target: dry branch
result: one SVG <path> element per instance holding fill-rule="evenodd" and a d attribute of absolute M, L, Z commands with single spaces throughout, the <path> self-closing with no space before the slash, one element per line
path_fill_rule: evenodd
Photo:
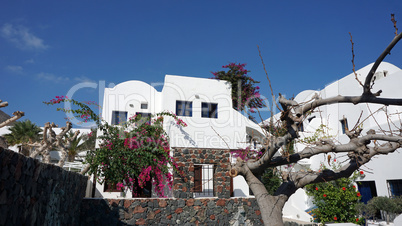
<path fill-rule="evenodd" d="M 20 111 L 17 111 L 13 113 L 14 116 L 1 123 L 0 124 L 0 128 L 4 127 L 4 126 L 8 125 L 13 122 L 19 119 L 25 115 L 25 113 Z"/>
<path fill-rule="evenodd" d="M 60 151 L 61 157 L 57 165 L 61 167 L 63 166 L 67 157 L 68 152 L 68 148 L 71 146 L 71 142 L 78 136 L 80 132 L 79 130 L 75 132 L 73 137 L 65 138 L 65 135 L 71 130 L 72 126 L 71 122 L 67 122 L 65 127 L 60 128 L 62 130 L 57 136 L 53 129 L 59 127 L 53 123 L 48 122 L 45 125 L 43 133 L 43 140 L 39 143 L 32 144 L 37 147 L 31 154 L 29 157 L 34 158 L 39 155 L 43 155 L 43 162 L 50 163 L 50 151 L 55 150 Z"/>

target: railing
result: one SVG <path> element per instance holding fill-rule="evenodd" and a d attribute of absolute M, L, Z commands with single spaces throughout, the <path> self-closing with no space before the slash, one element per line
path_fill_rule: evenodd
<path fill-rule="evenodd" d="M 68 171 L 77 172 L 79 173 L 84 168 L 84 164 L 83 166 L 82 162 L 65 162 L 65 164 L 63 166 L 64 169 Z"/>

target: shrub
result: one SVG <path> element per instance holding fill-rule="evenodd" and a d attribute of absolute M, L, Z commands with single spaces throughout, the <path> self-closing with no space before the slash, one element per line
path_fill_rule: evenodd
<path fill-rule="evenodd" d="M 318 222 L 324 223 L 327 222 L 350 222 L 355 223 L 360 220 L 356 217 L 357 213 L 355 206 L 361 198 L 361 195 L 354 184 L 355 179 L 360 175 L 356 171 L 351 178 L 341 178 L 333 181 L 307 185 L 306 190 L 308 195 L 313 197 L 314 199 L 313 203 L 318 207 L 312 211 Z M 340 164 L 336 164 L 336 159 L 334 159 L 333 164 L 334 169 L 340 168 Z M 320 170 L 327 170 L 322 164 Z"/>

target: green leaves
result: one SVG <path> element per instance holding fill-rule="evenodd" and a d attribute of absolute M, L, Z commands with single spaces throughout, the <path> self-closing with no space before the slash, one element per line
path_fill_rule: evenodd
<path fill-rule="evenodd" d="M 230 63 L 221 67 L 229 70 L 223 71 L 212 72 L 215 79 L 224 80 L 228 81 L 231 85 L 232 91 L 232 96 L 233 108 L 239 111 L 243 111 L 246 107 L 250 108 L 250 111 L 254 113 L 254 108 L 260 108 L 264 106 L 263 101 L 260 97 L 259 86 L 254 85 L 260 82 L 256 81 L 246 74 L 251 71 L 249 71 L 244 68 L 247 64 L 240 64 Z"/>
<path fill-rule="evenodd" d="M 312 184 L 306 186 L 306 191 L 308 195 L 313 197 L 314 199 L 313 203 L 318 207 L 312 211 L 319 222 L 323 223 L 328 222 L 349 222 L 356 223 L 356 219 L 357 211 L 355 210 L 355 206 L 359 201 L 361 197 L 359 192 L 354 184 L 354 180 L 357 178 L 358 174 L 357 172 L 350 178 L 341 178 L 334 181 Z M 334 166 L 334 168 L 340 167 L 340 165 Z"/>
<path fill-rule="evenodd" d="M 12 145 L 19 144 L 23 144 L 32 143 L 40 140 L 41 136 L 40 137 L 40 132 L 42 132 L 42 129 L 34 123 L 27 119 L 27 120 L 15 122 L 13 126 L 9 128 L 10 132 L 10 133 L 5 135 L 6 138 L 8 143 Z"/>
<path fill-rule="evenodd" d="M 31 148 L 26 144 L 33 143 L 40 140 L 41 139 L 41 135 L 42 129 L 34 123 L 27 119 L 28 120 L 20 121 L 16 121 L 13 126 L 9 128 L 10 132 L 9 134 L 5 134 L 4 136 L 6 139 L 9 145 L 23 144 L 22 145 L 22 150 L 21 150 L 23 154 L 28 156 L 30 153 Z"/>
<path fill-rule="evenodd" d="M 74 118 L 78 119 L 82 122 L 80 123 L 85 123 L 89 121 L 93 121 L 99 126 L 101 122 L 101 118 L 92 110 L 90 106 L 95 106 L 96 108 L 100 108 L 100 105 L 99 105 L 93 101 L 81 102 L 77 101 L 73 99 L 70 99 L 66 96 L 56 96 L 56 99 L 53 99 L 47 102 L 46 101 L 42 102 L 47 105 L 51 105 L 63 103 L 71 103 L 71 105 L 76 107 L 74 109 L 70 108 L 57 108 L 57 111 L 61 111 L 65 113 L 70 113 L 74 115 Z M 73 118 L 68 118 L 66 119 L 70 120 Z"/>
<path fill-rule="evenodd" d="M 263 174 L 262 173 L 261 179 L 262 183 L 263 183 L 267 190 L 270 195 L 274 195 L 275 192 L 279 187 L 281 183 L 281 179 L 280 178 L 275 171 L 271 168 L 267 168 Z"/>
<path fill-rule="evenodd" d="M 163 130 L 163 116 L 172 116 L 180 126 L 182 122 L 176 115 L 165 112 L 156 115 L 145 120 L 140 115 L 130 118 L 127 122 L 118 126 L 108 125 L 105 121 L 102 125 L 103 135 L 99 137 L 101 140 L 100 148 L 95 151 L 91 151 L 87 156 L 87 161 L 90 165 L 89 173 L 99 175 L 98 180 L 101 184 L 107 179 L 109 183 L 116 184 L 126 189 L 130 189 L 136 191 L 148 181 L 152 181 L 157 195 L 164 197 L 164 185 L 172 186 L 172 175 L 169 171 L 169 165 L 174 165 L 172 159 L 169 154 L 170 150 L 167 133 Z"/>

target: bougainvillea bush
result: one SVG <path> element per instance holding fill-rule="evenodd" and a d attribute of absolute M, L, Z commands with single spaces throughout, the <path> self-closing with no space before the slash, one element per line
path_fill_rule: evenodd
<path fill-rule="evenodd" d="M 255 80 L 246 74 L 251 71 L 249 71 L 244 68 L 247 64 L 242 64 L 230 63 L 221 67 L 229 70 L 223 71 L 212 72 L 214 79 L 224 80 L 228 81 L 231 85 L 232 91 L 232 96 L 233 108 L 239 111 L 242 111 L 246 109 L 246 107 L 250 108 L 250 111 L 254 113 L 254 108 L 261 108 L 264 106 L 263 101 L 260 96 L 259 90 L 259 86 L 254 85 L 260 82 Z"/>
<path fill-rule="evenodd" d="M 112 126 L 104 123 L 99 127 L 102 131 L 100 148 L 89 153 L 86 160 L 91 166 L 89 172 L 91 174 L 97 174 L 99 183 L 104 183 L 106 178 L 109 183 L 117 185 L 117 189 L 130 189 L 134 194 L 142 188 L 151 180 L 155 191 L 159 197 L 165 197 L 164 189 L 167 185 L 171 189 L 173 178 L 170 168 L 170 166 L 177 170 L 177 166 L 169 154 L 170 150 L 167 134 L 163 129 L 163 124 L 164 116 L 171 116 L 175 118 L 178 126 L 187 126 L 184 122 L 171 113 L 161 113 L 144 121 L 139 114 L 130 118 L 127 122 L 117 126 Z"/>
<path fill-rule="evenodd" d="M 100 105 L 93 101 L 85 101 L 81 102 L 67 97 L 69 96 L 57 96 L 49 101 L 42 102 L 47 105 L 66 104 L 70 103 L 70 108 L 63 107 L 59 107 L 55 110 L 64 112 L 67 116 L 64 118 L 69 121 L 76 119 L 79 125 L 92 121 L 98 125 L 101 123 L 101 119 L 99 115 L 95 113 L 91 107 L 98 109 L 101 109 Z"/>
<path fill-rule="evenodd" d="M 354 184 L 355 180 L 364 172 L 363 171 L 355 172 L 351 178 L 341 178 L 334 181 L 325 182 L 307 185 L 306 190 L 308 195 L 314 197 L 313 203 L 318 207 L 312 210 L 317 222 L 325 223 L 326 222 L 348 222 L 359 223 L 362 221 L 357 217 L 357 211 L 355 210 L 355 206 L 361 198 L 361 195 Z M 335 158 L 332 162 L 332 168 L 337 169 L 341 167 Z M 324 171 L 328 169 L 322 163 L 319 171 Z"/>
<path fill-rule="evenodd" d="M 144 118 L 140 115 L 135 115 L 126 122 L 117 125 L 110 125 L 93 112 L 86 102 L 80 102 L 63 96 L 59 96 L 45 104 L 52 105 L 68 102 L 73 104 L 77 108 L 71 109 L 61 108 L 57 108 L 58 111 L 74 114 L 74 117 L 82 121 L 86 122 L 90 120 L 95 121 L 101 134 L 98 138 L 100 142 L 100 147 L 95 150 L 91 150 L 87 152 L 86 163 L 89 163 L 90 167 L 88 173 L 96 175 L 98 182 L 102 184 L 106 182 L 115 186 L 118 190 L 127 191 L 128 188 L 133 192 L 133 196 L 138 196 L 138 193 L 151 181 L 157 196 L 161 197 L 165 197 L 164 190 L 167 185 L 171 189 L 173 178 L 171 169 L 178 170 L 177 165 L 169 155 L 170 151 L 169 140 L 167 135 L 163 128 L 163 123 L 164 117 L 173 117 L 176 122 L 177 126 L 187 126 L 184 122 L 173 113 L 165 112 L 159 113 L 148 118 Z"/>

